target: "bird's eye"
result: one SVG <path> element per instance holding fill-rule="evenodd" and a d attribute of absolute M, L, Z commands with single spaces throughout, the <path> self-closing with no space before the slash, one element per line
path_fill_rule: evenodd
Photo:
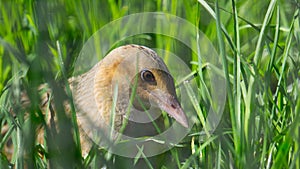
<path fill-rule="evenodd" d="M 141 75 L 142 80 L 146 81 L 147 82 L 155 82 L 155 78 L 151 71 L 147 70 L 142 70 Z"/>

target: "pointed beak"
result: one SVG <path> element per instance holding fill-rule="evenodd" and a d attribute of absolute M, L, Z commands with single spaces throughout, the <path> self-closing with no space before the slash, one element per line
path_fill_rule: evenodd
<path fill-rule="evenodd" d="M 188 121 L 186 115 L 183 110 L 178 101 L 174 96 L 170 94 L 160 90 L 154 90 L 150 92 L 154 99 L 153 99 L 160 109 L 166 112 L 170 116 L 173 118 L 184 127 L 187 128 L 189 127 Z"/>

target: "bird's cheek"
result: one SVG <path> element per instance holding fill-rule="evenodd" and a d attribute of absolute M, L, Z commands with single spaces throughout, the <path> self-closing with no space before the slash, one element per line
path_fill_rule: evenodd
<path fill-rule="evenodd" d="M 150 110 L 148 109 L 152 106 L 151 105 L 149 101 L 149 96 L 148 96 L 144 94 L 136 94 L 134 97 L 133 103 L 133 107 L 138 110 L 141 111 Z"/>

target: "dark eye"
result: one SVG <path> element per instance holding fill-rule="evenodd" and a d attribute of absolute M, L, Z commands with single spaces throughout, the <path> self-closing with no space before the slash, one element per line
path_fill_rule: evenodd
<path fill-rule="evenodd" d="M 146 81 L 147 82 L 155 82 L 155 78 L 151 71 L 147 70 L 142 70 L 141 75 L 142 80 Z"/>

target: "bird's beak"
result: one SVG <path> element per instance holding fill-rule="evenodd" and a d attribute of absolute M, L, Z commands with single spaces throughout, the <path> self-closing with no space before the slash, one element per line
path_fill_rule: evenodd
<path fill-rule="evenodd" d="M 159 108 L 167 113 L 179 123 L 186 128 L 190 127 L 189 126 L 187 118 L 184 112 L 177 99 L 177 98 L 170 94 L 160 90 L 154 90 L 150 92 L 153 97 L 154 97 L 154 101 L 158 106 Z"/>

